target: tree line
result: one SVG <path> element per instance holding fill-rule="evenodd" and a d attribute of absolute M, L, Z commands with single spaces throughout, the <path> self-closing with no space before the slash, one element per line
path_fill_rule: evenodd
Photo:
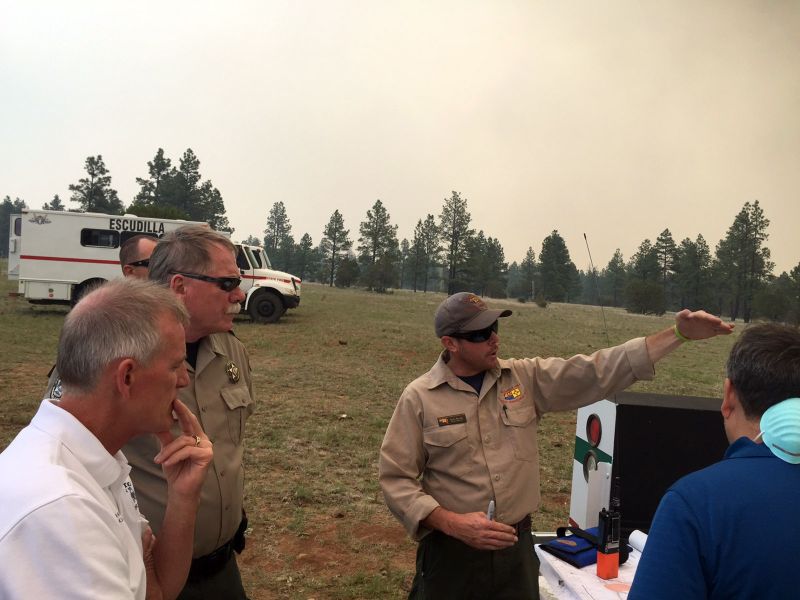
<path fill-rule="evenodd" d="M 200 161 L 191 148 L 187 149 L 180 158 L 176 167 L 159 147 L 153 159 L 147 162 L 148 176 L 135 179 L 140 189 L 126 208 L 111 184 L 111 177 L 101 155 L 87 157 L 84 164 L 86 175 L 68 186 L 72 207 L 66 206 L 58 194 L 54 195 L 51 201 L 43 204 L 42 209 L 59 211 L 88 212 L 121 215 L 128 213 L 140 216 L 208 222 L 214 229 L 232 231 L 227 218 L 222 195 L 209 179 L 203 181 L 199 170 Z M 6 196 L 0 206 L 0 257 L 8 257 L 9 216 L 29 207 L 23 199 Z"/>
<path fill-rule="evenodd" d="M 203 181 L 199 170 L 200 161 L 191 148 L 187 149 L 180 158 L 176 167 L 160 147 L 152 160 L 147 162 L 147 176 L 135 179 L 140 188 L 127 208 L 111 184 L 112 179 L 101 155 L 87 157 L 84 164 L 86 175 L 68 186 L 71 196 L 68 201 L 75 204 L 71 207 L 66 206 L 58 194 L 41 207 L 46 210 L 67 210 L 77 212 L 93 212 L 120 215 L 127 213 L 145 217 L 154 217 L 208 222 L 216 230 L 230 230 L 222 195 L 210 180 Z M 2 204 L 3 233 L 7 242 L 8 228 L 8 215 L 28 206 L 19 197 L 13 201 L 7 195 Z M 2 251 L 7 255 L 7 243 L 4 243 Z"/>
<path fill-rule="evenodd" d="M 296 242 L 284 202 L 275 202 L 268 214 L 262 239 L 251 235 L 244 242 L 265 247 L 274 268 L 293 273 L 302 279 L 343 287 L 358 285 L 379 293 L 399 288 L 416 291 L 471 291 L 483 296 L 516 298 L 521 301 L 582 303 L 626 308 L 629 312 L 658 314 L 682 308 L 703 309 L 747 322 L 754 318 L 800 323 L 800 264 L 776 276 L 767 243 L 769 222 L 757 200 L 745 204 L 713 251 L 702 235 L 676 242 L 668 228 L 663 230 L 653 242 L 646 238 L 627 262 L 618 248 L 603 269 L 578 270 L 563 239 L 556 229 L 542 241 L 538 258 L 531 245 L 522 261 L 507 263 L 500 240 L 472 227 L 467 199 L 455 190 L 443 202 L 439 215 L 428 214 L 418 220 L 411 237 L 400 240 L 387 208 L 378 198 L 352 236 L 339 209 L 333 211 L 317 245 L 307 232 Z M 147 162 L 148 176 L 136 179 L 140 189 L 126 209 L 119 199 L 101 155 L 85 159 L 86 176 L 70 186 L 72 210 L 206 221 L 215 229 L 230 230 L 221 193 L 209 180 L 201 181 L 200 162 L 191 149 L 186 150 L 175 167 L 160 147 L 152 161 Z M 0 253 L 7 256 L 9 215 L 26 206 L 23 200 L 6 197 L 0 208 Z M 66 210 L 57 194 L 43 209 Z"/>
<path fill-rule="evenodd" d="M 296 243 L 284 202 L 274 202 L 267 219 L 262 242 L 275 267 L 308 280 L 344 287 L 358 285 L 380 293 L 397 287 L 417 291 L 470 291 L 490 297 L 511 297 L 524 301 L 577 303 L 621 307 L 635 313 L 658 314 L 683 308 L 700 309 L 748 322 L 755 317 L 800 324 L 800 263 L 790 271 L 775 275 L 767 242 L 769 222 L 758 201 L 746 202 L 713 252 L 702 235 L 676 242 L 668 228 L 663 230 L 654 241 L 645 238 L 627 262 L 618 248 L 603 269 L 578 270 L 561 235 L 555 230 L 543 240 L 538 257 L 530 246 L 521 262 L 507 263 L 501 241 L 473 228 L 466 198 L 454 190 L 444 201 L 438 216 L 428 214 L 417 221 L 411 238 L 398 239 L 397 228 L 381 200 L 377 200 L 359 224 L 357 238 L 350 233 L 338 208 L 333 212 L 316 247 L 307 232 Z M 261 245 L 262 240 L 251 235 L 245 243 Z"/>

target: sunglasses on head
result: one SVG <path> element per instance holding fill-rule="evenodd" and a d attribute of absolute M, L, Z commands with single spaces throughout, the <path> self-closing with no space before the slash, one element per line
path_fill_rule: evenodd
<path fill-rule="evenodd" d="M 216 284 L 220 289 L 226 292 L 230 292 L 239 287 L 242 280 L 238 277 L 215 277 L 193 273 L 175 272 L 175 274 L 179 274 L 185 277 Z"/>
<path fill-rule="evenodd" d="M 450 337 L 461 339 L 474 343 L 479 343 L 484 342 L 490 339 L 492 334 L 498 332 L 499 322 L 495 321 L 492 325 L 484 329 L 474 331 L 450 334 Z"/>
<path fill-rule="evenodd" d="M 148 267 L 149 265 L 149 258 L 147 259 L 143 259 L 128 263 L 128 266 L 137 267 Z"/>

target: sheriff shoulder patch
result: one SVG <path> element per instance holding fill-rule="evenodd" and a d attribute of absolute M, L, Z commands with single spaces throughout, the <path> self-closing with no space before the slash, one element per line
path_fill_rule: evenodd
<path fill-rule="evenodd" d="M 465 414 L 458 414 L 456 415 L 445 416 L 437 418 L 438 425 L 441 427 L 450 425 L 466 423 L 466 418 Z"/>

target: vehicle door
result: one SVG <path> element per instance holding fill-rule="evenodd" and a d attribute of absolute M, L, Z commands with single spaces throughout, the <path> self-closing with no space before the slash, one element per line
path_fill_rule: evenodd
<path fill-rule="evenodd" d="M 248 248 L 239 244 L 236 244 L 237 254 L 236 260 L 242 279 L 240 289 L 246 294 L 253 286 L 255 278 L 254 267 L 250 257 L 247 252 Z"/>

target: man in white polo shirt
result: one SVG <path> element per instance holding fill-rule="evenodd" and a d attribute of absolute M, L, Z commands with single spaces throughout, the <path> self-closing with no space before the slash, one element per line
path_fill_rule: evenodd
<path fill-rule="evenodd" d="M 127 278 L 105 284 L 82 299 L 66 318 L 59 343 L 57 364 L 64 388 L 60 400 L 45 399 L 31 422 L 0 455 L 0 597 L 4 599 L 89 598 L 175 598 L 186 580 L 191 560 L 194 527 L 201 486 L 212 458 L 212 449 L 196 418 L 177 398 L 178 390 L 186 384 L 184 325 L 189 321 L 185 309 L 170 291 L 151 283 Z M 155 460 L 165 472 L 170 496 L 158 541 L 153 539 L 139 509 L 129 475 L 130 468 L 120 449 L 133 436 L 155 432 L 162 448 Z M 170 433 L 176 414 L 180 428 Z"/>

